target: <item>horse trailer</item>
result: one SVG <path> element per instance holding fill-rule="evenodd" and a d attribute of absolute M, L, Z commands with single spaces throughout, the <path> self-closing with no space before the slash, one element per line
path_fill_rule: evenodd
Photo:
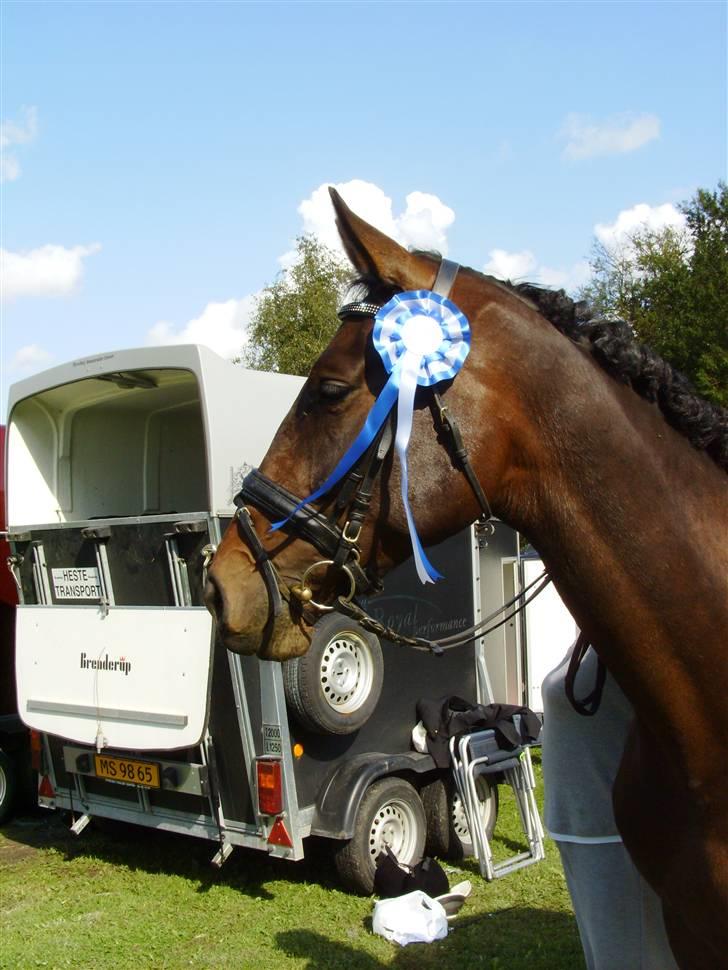
<path fill-rule="evenodd" d="M 282 664 L 229 653 L 217 640 L 203 597 L 206 567 L 234 513 L 233 497 L 247 468 L 259 464 L 278 425 L 304 382 L 297 377 L 246 371 L 198 345 L 120 351 L 74 361 L 17 383 L 10 390 L 7 441 L 7 518 L 11 551 L 9 563 L 19 591 L 16 665 L 19 712 L 31 732 L 41 805 L 73 812 L 77 834 L 94 815 L 210 839 L 214 863 L 221 864 L 236 845 L 260 849 L 274 856 L 301 859 L 309 835 L 333 840 L 341 877 L 352 889 L 371 891 L 374 857 L 386 842 L 407 862 L 428 850 L 442 854 L 468 852 L 469 837 L 453 786 L 428 755 L 411 749 L 417 699 L 455 694 L 476 701 L 524 703 L 523 632 L 514 620 L 486 638 L 438 657 L 382 641 L 334 613 L 317 623 L 308 655 Z M 394 628 L 425 637 L 463 630 L 511 597 L 519 583 L 518 538 L 512 530 L 499 523 L 486 543 L 472 527 L 432 550 L 432 559 L 446 578 L 424 591 L 408 561 L 388 575 L 383 593 L 367 604 L 372 614 Z M 486 785 L 481 806 L 489 829 L 496 819 L 497 789 Z"/>

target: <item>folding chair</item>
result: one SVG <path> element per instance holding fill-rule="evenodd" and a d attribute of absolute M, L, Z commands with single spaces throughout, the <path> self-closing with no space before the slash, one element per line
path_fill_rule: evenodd
<path fill-rule="evenodd" d="M 544 835 L 535 797 L 535 779 L 528 745 L 506 752 L 498 746 L 494 730 L 490 729 L 465 734 L 450 740 L 450 753 L 455 783 L 462 803 L 481 873 L 489 881 L 544 859 Z M 500 773 L 513 789 L 528 849 L 495 864 L 479 808 L 477 779 L 481 774 L 490 775 Z"/>

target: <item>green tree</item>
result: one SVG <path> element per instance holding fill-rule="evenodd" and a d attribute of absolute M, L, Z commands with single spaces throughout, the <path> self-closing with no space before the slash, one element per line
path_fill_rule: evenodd
<path fill-rule="evenodd" d="M 591 260 L 593 278 L 580 292 L 603 316 L 628 320 L 641 341 L 649 345 L 690 379 L 700 394 L 718 404 L 728 407 L 728 186 L 720 182 L 716 191 L 699 190 L 693 198 L 679 207 L 687 219 L 685 229 L 665 228 L 656 231 L 645 227 L 633 233 L 620 247 L 608 247 L 599 242 L 594 243 Z"/>
<path fill-rule="evenodd" d="M 350 266 L 313 236 L 303 235 L 296 240 L 296 256 L 292 265 L 281 273 L 273 283 L 265 288 L 259 300 L 249 327 L 249 341 L 244 356 L 245 364 L 256 369 L 306 376 L 314 362 L 329 342 L 339 324 L 336 312 L 351 275 Z"/>

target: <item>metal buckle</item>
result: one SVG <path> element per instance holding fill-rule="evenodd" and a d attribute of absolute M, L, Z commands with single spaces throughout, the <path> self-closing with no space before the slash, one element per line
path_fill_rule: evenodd
<path fill-rule="evenodd" d="M 235 513 L 235 518 L 239 519 L 243 513 L 246 515 L 251 526 L 252 526 L 252 516 L 249 509 L 246 504 L 242 504 L 237 506 Z"/>
<path fill-rule="evenodd" d="M 348 519 L 343 528 L 342 533 L 341 540 L 352 546 L 356 545 L 358 543 L 362 528 L 362 524 L 360 523 L 353 525 L 356 530 L 355 535 L 349 535 L 348 531 L 351 527 L 351 523 Z"/>

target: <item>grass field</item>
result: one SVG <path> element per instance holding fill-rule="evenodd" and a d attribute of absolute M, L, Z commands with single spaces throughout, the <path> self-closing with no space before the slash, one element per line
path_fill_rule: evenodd
<path fill-rule="evenodd" d="M 259 852 L 237 849 L 219 873 L 209 867 L 213 844 L 132 826 L 89 826 L 80 837 L 73 836 L 57 813 L 21 817 L 0 830 L 0 967 L 5 968 L 154 968 L 235 968 L 239 970 L 374 970 L 378 968 L 413 968 L 512 970 L 584 970 L 574 919 L 554 844 L 548 841 L 546 861 L 489 884 L 482 879 L 472 859 L 448 871 L 451 884 L 468 877 L 474 889 L 446 940 L 400 948 L 371 933 L 372 899 L 351 896 L 340 890 L 324 845 L 316 845 L 302 863 L 271 860 Z M 498 855 L 510 851 L 518 830 L 510 792 L 501 788 L 502 807 L 493 847 Z"/>

